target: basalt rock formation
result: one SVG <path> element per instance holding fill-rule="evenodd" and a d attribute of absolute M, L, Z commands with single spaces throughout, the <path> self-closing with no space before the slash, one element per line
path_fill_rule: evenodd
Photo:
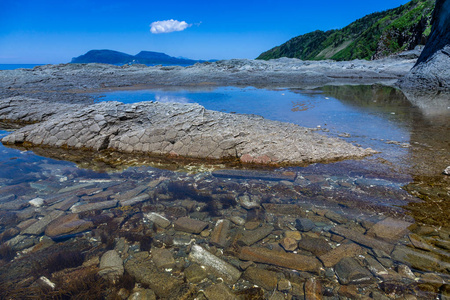
<path fill-rule="evenodd" d="M 428 41 L 423 51 L 416 64 L 408 74 L 401 80 L 399 84 L 402 88 L 409 89 L 419 89 L 423 90 L 442 89 L 450 89 L 450 4 L 450 0 L 437 0 L 435 10 L 433 14 L 433 21 L 432 30 Z"/>
<path fill-rule="evenodd" d="M 320 135 L 312 130 L 292 124 L 267 120 L 259 116 L 231 114 L 208 110 L 197 104 L 164 103 L 146 102 L 127 104 L 116 102 L 104 102 L 87 106 L 81 109 L 79 105 L 67 104 L 56 106 L 48 102 L 34 99 L 20 99 L 14 97 L 0 101 L 0 119 L 14 121 L 39 122 L 19 129 L 2 139 L 4 144 L 90 150 L 95 151 L 108 150 L 129 153 L 144 153 L 152 155 L 166 155 L 190 158 L 239 160 L 244 163 L 271 164 L 289 165 L 331 161 L 349 158 L 361 157 L 372 154 L 373 150 L 360 148 L 341 140 Z M 49 117 L 42 116 L 45 111 Z"/>

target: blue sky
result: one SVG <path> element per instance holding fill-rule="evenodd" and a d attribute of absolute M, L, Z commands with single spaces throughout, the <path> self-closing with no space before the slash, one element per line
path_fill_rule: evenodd
<path fill-rule="evenodd" d="M 262 52 L 280 44 L 295 36 L 319 29 L 325 30 L 342 28 L 358 18 L 370 13 L 396 7 L 409 2 L 405 0 L 352 0 L 346 1 L 324 0 L 320 1 L 290 0 L 229 1 L 168 0 L 164 1 L 68 0 L 0 0 L 0 63 L 68 63 L 72 58 L 93 49 L 110 49 L 136 55 L 141 50 L 163 52 L 173 56 L 180 56 L 196 59 L 254 58 Z M 171 20 L 186 23 L 170 23 L 181 30 L 168 33 L 152 33 L 150 30 L 152 22 Z"/>

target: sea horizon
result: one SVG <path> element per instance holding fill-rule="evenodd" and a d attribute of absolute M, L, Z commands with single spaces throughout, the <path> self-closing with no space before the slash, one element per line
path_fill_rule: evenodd
<path fill-rule="evenodd" d="M 0 70 L 13 70 L 21 68 L 30 69 L 34 68 L 36 66 L 47 65 L 43 63 L 40 64 L 0 64 Z"/>

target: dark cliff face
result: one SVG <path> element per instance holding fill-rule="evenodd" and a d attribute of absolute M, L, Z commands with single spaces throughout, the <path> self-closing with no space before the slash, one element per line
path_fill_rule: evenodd
<path fill-rule="evenodd" d="M 411 70 L 403 79 L 399 81 L 399 85 L 402 89 L 421 90 L 429 90 L 450 91 L 450 0 L 437 0 L 435 9 L 433 13 L 433 23 L 430 36 L 426 45 L 416 64 Z"/>
<path fill-rule="evenodd" d="M 432 55 L 438 51 L 443 49 L 445 46 L 450 44 L 450 0 L 437 0 L 435 8 L 433 15 L 432 26 L 432 31 L 430 35 L 427 43 L 422 53 L 417 62 L 419 64 L 428 60 Z"/>

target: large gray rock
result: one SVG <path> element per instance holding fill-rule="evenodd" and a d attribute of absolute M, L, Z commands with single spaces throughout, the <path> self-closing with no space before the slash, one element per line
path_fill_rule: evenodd
<path fill-rule="evenodd" d="M 450 0 L 437 0 L 435 10 L 433 14 L 433 25 L 429 39 L 416 64 L 407 76 L 399 82 L 402 88 L 415 89 L 450 89 L 450 4 Z"/>
<path fill-rule="evenodd" d="M 269 164 L 294 164 L 330 161 L 348 158 L 362 157 L 374 153 L 372 149 L 363 149 L 338 139 L 323 136 L 309 129 L 292 124 L 267 120 L 259 116 L 231 114 L 207 110 L 198 104 L 160 103 L 144 102 L 133 104 L 124 104 L 117 102 L 103 102 L 80 109 L 76 105 L 73 109 L 68 105 L 65 113 L 57 113 L 46 121 L 27 126 L 12 133 L 1 140 L 5 144 L 22 144 L 60 148 L 100 150 L 108 149 L 128 153 L 146 153 L 156 155 L 168 155 L 185 157 L 219 159 L 230 158 L 238 159 L 246 163 Z M 52 110 L 54 105 L 43 102 L 41 107 L 35 106 L 30 109 Z M 0 109 L 0 120 L 12 116 L 11 110 L 3 116 Z M 7 99 L 0 101 L 0 107 L 8 105 L 11 101 Z M 25 101 L 23 106 L 16 106 L 17 110 L 28 111 Z"/>

